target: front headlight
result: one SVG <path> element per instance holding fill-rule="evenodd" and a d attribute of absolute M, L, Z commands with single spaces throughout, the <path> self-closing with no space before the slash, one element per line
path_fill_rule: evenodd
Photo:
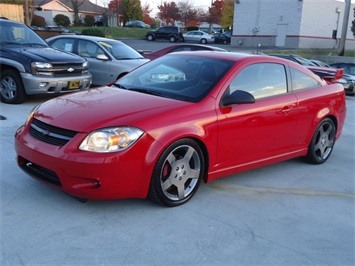
<path fill-rule="evenodd" d="M 25 122 L 25 126 L 27 126 L 27 125 L 33 116 L 35 112 L 39 107 L 41 105 L 38 105 L 33 108 L 32 109 L 28 115 Z"/>
<path fill-rule="evenodd" d="M 43 62 L 32 62 L 31 65 L 31 73 L 35 75 L 42 75 L 49 76 L 53 76 L 53 74 L 51 71 L 53 67 L 52 64 Z"/>
<path fill-rule="evenodd" d="M 82 64 L 82 66 L 84 69 L 88 69 L 89 67 L 89 63 L 90 62 L 86 61 Z"/>
<path fill-rule="evenodd" d="M 106 128 L 91 132 L 82 142 L 79 147 L 80 150 L 102 153 L 115 152 L 123 150 L 133 145 L 141 136 L 145 132 L 137 128 L 131 127 L 117 127 L 113 128 Z"/>

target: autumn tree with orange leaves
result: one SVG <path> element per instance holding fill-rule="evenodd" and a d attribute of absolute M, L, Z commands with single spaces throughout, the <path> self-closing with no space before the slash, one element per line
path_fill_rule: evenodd
<path fill-rule="evenodd" d="M 158 8 L 159 9 L 158 16 L 160 19 L 170 24 L 172 24 L 176 21 L 181 19 L 180 13 L 178 8 L 175 2 L 169 2 L 171 3 L 165 2 L 163 2 L 162 5 L 159 5 Z"/>

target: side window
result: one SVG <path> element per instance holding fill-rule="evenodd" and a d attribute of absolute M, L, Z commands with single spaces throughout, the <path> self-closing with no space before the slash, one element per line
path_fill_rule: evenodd
<path fill-rule="evenodd" d="M 93 42 L 80 40 L 78 46 L 78 54 L 81 56 L 85 57 L 96 58 L 98 54 L 104 54 L 104 53 L 100 47 L 95 43 Z"/>
<path fill-rule="evenodd" d="M 320 86 L 319 82 L 312 77 L 300 71 L 293 68 L 291 68 L 292 82 L 293 91 L 312 88 Z"/>
<path fill-rule="evenodd" d="M 51 46 L 54 48 L 55 48 L 69 52 L 73 52 L 74 40 L 68 39 L 58 39 L 53 42 Z"/>
<path fill-rule="evenodd" d="M 283 94 L 287 93 L 287 85 L 286 72 L 284 66 L 280 64 L 272 63 L 260 63 L 246 66 L 233 80 L 230 85 L 230 94 L 236 90 L 241 90 L 246 91 L 250 93 L 257 99 Z"/>

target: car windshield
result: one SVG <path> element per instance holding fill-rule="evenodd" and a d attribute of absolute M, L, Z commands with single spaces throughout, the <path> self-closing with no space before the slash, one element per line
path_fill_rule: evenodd
<path fill-rule="evenodd" d="M 99 41 L 99 43 L 105 47 L 117 60 L 121 60 L 138 59 L 143 59 L 144 57 L 138 52 L 132 48 L 120 42 L 114 41 Z"/>
<path fill-rule="evenodd" d="M 37 45 L 44 46 L 48 46 L 45 41 L 38 36 L 35 32 L 33 32 L 30 28 L 23 24 L 15 23 L 8 21 L 0 24 L 1 31 L 0 34 L 0 43 L 3 44 L 13 44 L 30 45 L 32 46 Z"/>
<path fill-rule="evenodd" d="M 136 69 L 117 81 L 114 85 L 119 88 L 124 89 L 137 91 L 141 93 L 146 93 L 169 98 L 192 102 L 197 102 L 203 99 L 214 87 L 229 70 L 233 66 L 234 62 L 226 60 L 196 56 L 178 56 L 174 55 L 166 55 L 148 63 Z"/>

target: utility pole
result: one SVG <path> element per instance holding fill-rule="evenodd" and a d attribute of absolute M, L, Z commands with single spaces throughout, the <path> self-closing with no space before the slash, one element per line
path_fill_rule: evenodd
<path fill-rule="evenodd" d="M 339 56 L 344 56 L 345 44 L 348 27 L 349 16 L 350 12 L 351 4 L 351 0 L 345 0 L 345 7 L 343 21 L 341 37 L 340 41 L 339 50 Z"/>

